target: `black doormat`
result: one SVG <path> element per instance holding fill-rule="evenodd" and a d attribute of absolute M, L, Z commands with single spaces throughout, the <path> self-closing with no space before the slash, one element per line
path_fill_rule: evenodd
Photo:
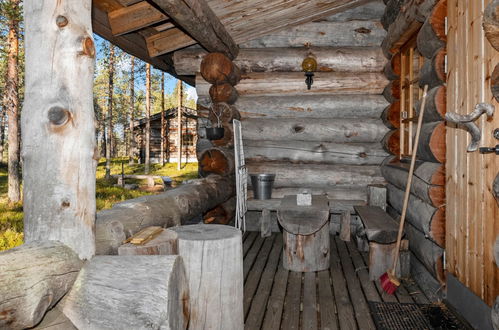
<path fill-rule="evenodd" d="M 424 330 L 422 329 L 435 330 L 470 329 L 466 324 L 462 322 L 450 311 L 444 305 L 436 304 L 418 304 L 379 302 L 369 302 L 371 313 L 378 330 Z"/>

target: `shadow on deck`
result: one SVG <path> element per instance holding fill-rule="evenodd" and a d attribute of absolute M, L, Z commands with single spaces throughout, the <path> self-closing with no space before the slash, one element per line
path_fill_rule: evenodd
<path fill-rule="evenodd" d="M 245 329 L 363 329 L 377 329 L 369 310 L 368 302 L 388 302 L 429 304 L 429 300 L 415 283 L 406 283 L 399 287 L 395 295 L 388 295 L 381 288 L 378 281 L 374 282 L 369 280 L 367 265 L 367 255 L 359 252 L 353 243 L 341 241 L 338 237 L 331 237 L 331 266 L 329 270 L 310 273 L 289 272 L 282 267 L 282 235 L 274 233 L 271 237 L 262 239 L 259 232 L 246 232 L 243 238 L 244 268 L 244 301 Z"/>

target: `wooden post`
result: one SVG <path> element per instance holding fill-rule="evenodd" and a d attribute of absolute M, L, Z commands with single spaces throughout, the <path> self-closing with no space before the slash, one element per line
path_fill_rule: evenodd
<path fill-rule="evenodd" d="M 111 42 L 110 46 L 108 74 L 108 96 L 107 121 L 107 128 L 106 151 L 106 165 L 105 178 L 109 181 L 111 174 L 111 159 L 113 156 L 113 97 L 114 69 L 114 61 L 115 49 L 113 44 Z"/>
<path fill-rule="evenodd" d="M 178 96 L 177 117 L 177 149 L 178 165 L 176 169 L 181 170 L 182 147 L 182 110 L 181 111 L 182 105 L 182 82 L 180 79 L 178 82 Z"/>
<path fill-rule="evenodd" d="M 136 150 L 136 143 L 134 133 L 134 126 L 133 121 L 134 123 L 135 107 L 135 68 L 135 57 L 133 56 L 131 57 L 130 86 L 130 108 L 129 137 L 130 141 L 129 146 L 129 163 L 132 164 L 134 163 L 134 158 Z"/>
<path fill-rule="evenodd" d="M 151 86 L 151 71 L 150 64 L 146 62 L 146 117 L 145 140 L 145 171 L 144 169 L 145 174 L 149 174 L 150 168 L 150 126 L 151 104 L 150 94 Z"/>
<path fill-rule="evenodd" d="M 164 82 L 165 84 L 164 76 L 164 72 L 162 72 L 161 81 L 161 124 L 160 122 L 161 128 L 161 143 L 160 147 L 161 161 L 162 166 L 166 165 L 165 164 L 165 95 Z"/>
<path fill-rule="evenodd" d="M 189 329 L 243 329 L 244 318 L 243 311 L 243 268 L 242 239 L 241 232 L 233 227 L 221 225 L 211 225 L 202 224 L 186 226 L 174 227 L 167 229 L 178 233 L 178 250 L 185 263 L 189 281 L 190 301 L 190 316 Z"/>
<path fill-rule="evenodd" d="M 351 216 L 350 211 L 346 210 L 342 212 L 341 219 L 340 235 L 339 235 L 341 240 L 346 241 L 350 241 L 351 231 Z"/>
<path fill-rule="evenodd" d="M 95 49 L 92 35 L 91 12 L 91 0 L 58 2 L 54 1 L 27 0 L 24 4 L 25 15 L 26 51 L 26 90 L 22 122 L 24 197 L 24 227 L 25 241 L 46 240 L 59 241 L 69 246 L 83 259 L 90 259 L 95 254 L 95 174 L 97 153 L 95 139 L 93 96 L 93 80 Z"/>

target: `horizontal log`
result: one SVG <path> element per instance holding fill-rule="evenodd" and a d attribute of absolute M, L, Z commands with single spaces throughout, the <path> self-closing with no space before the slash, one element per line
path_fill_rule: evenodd
<path fill-rule="evenodd" d="M 385 10 L 381 18 L 381 22 L 384 28 L 386 31 L 395 20 L 399 14 L 402 6 L 405 2 L 408 2 L 405 0 L 387 0 Z"/>
<path fill-rule="evenodd" d="M 146 328 L 161 329 L 186 329 L 189 321 L 189 287 L 182 258 L 177 255 L 148 255 L 146 256 L 97 256 L 88 261 L 80 273 L 72 289 L 65 298 L 63 304 L 63 312 L 78 329 L 142 329 Z"/>
<path fill-rule="evenodd" d="M 286 118 L 254 118 L 242 120 L 243 140 L 250 140 L 284 141 L 289 140 L 332 142 L 350 142 L 354 143 L 373 142 L 381 141 L 387 130 L 380 119 L 367 119 L 360 121 L 349 119 L 327 119 L 305 118 L 290 119 Z"/>
<path fill-rule="evenodd" d="M 362 200 L 340 199 L 341 200 L 333 199 L 329 199 L 329 213 L 332 214 L 339 215 L 343 213 L 348 211 L 352 214 L 356 214 L 354 207 L 357 206 L 365 206 L 366 202 Z M 266 209 L 273 212 L 278 210 L 280 208 L 282 197 L 278 198 L 275 198 L 264 200 L 249 199 L 247 203 L 248 211 L 261 211 Z M 356 227 L 362 226 L 360 220 L 357 220 L 357 216 L 353 218 L 351 224 L 356 230 Z M 354 229 L 353 232 L 357 232 Z"/>
<path fill-rule="evenodd" d="M 367 196 L 366 185 L 361 185 L 357 186 L 346 184 L 348 185 L 340 185 L 317 187 L 308 188 L 298 187 L 282 187 L 284 188 L 274 187 L 272 190 L 272 198 L 281 198 L 286 195 L 295 195 L 301 193 L 305 190 L 313 194 L 322 195 L 326 195 L 329 199 L 340 200 L 358 200 L 367 201 Z M 252 186 L 248 186 L 249 191 L 248 196 L 249 198 L 253 198 Z"/>
<path fill-rule="evenodd" d="M 446 140 L 445 134 L 446 128 L 444 122 L 433 122 L 424 124 L 421 129 L 421 136 L 419 140 L 418 147 L 418 152 L 417 156 L 419 160 L 441 163 L 445 163 L 446 155 Z"/>
<path fill-rule="evenodd" d="M 249 96 L 239 97 L 235 105 L 241 114 L 241 118 L 278 117 L 287 117 L 298 118 L 302 117 L 317 118 L 379 118 L 382 111 L 388 104 L 382 95 L 365 95 L 361 97 L 353 97 L 350 95 L 305 95 L 299 96 L 291 95 L 275 96 Z M 205 105 L 209 105 L 209 101 L 200 97 L 197 102 Z"/>
<path fill-rule="evenodd" d="M 445 120 L 445 115 L 447 110 L 446 105 L 447 105 L 446 96 L 446 86 L 437 86 L 428 92 L 425 104 L 425 111 L 423 121 L 424 123 L 431 122 L 441 121 Z M 414 110 L 415 116 L 419 116 L 420 104 L 419 100 L 414 106 Z"/>
<path fill-rule="evenodd" d="M 225 201 L 235 193 L 234 180 L 230 177 L 223 177 L 216 175 L 211 175 L 204 179 L 199 179 L 192 182 L 156 195 L 145 196 L 115 204 L 112 209 L 98 212 L 96 222 L 96 250 L 98 255 L 115 254 L 122 241 L 146 227 L 153 226 L 171 227 L 180 225 Z"/>
<path fill-rule="evenodd" d="M 445 173 L 443 167 L 435 163 L 420 163 L 414 174 L 411 187 L 411 193 L 425 202 L 437 208 L 443 206 L 445 203 L 445 187 L 442 185 L 435 185 L 425 180 L 430 175 L 437 176 L 442 172 Z M 394 162 L 394 163 L 387 161 L 381 167 L 381 173 L 386 180 L 398 188 L 404 190 L 407 184 L 408 172 L 407 166 L 400 166 L 401 162 Z M 421 173 L 422 177 L 417 174 Z M 432 173 L 429 171 L 435 171 Z M 440 172 L 439 174 L 434 172 Z"/>
<path fill-rule="evenodd" d="M 209 120 L 211 121 L 212 125 L 217 125 L 219 121 L 222 123 L 232 123 L 234 119 L 240 120 L 241 118 L 240 113 L 234 105 L 229 104 L 222 102 L 214 103 L 211 108 L 211 111 L 209 111 L 208 116 Z M 198 111 L 198 115 L 203 115 L 204 113 L 200 108 Z"/>
<path fill-rule="evenodd" d="M 441 48 L 445 46 L 447 42 L 446 29 L 447 7 L 447 0 L 440 0 L 435 6 L 428 18 L 427 18 L 417 36 L 417 49 L 425 58 L 432 58 L 435 53 Z"/>
<path fill-rule="evenodd" d="M 381 184 L 385 182 L 381 175 L 379 166 L 330 165 L 322 164 L 294 164 L 282 162 L 260 162 L 256 163 L 252 162 L 246 164 L 250 173 L 272 173 L 276 174 L 274 185 L 275 188 L 288 187 L 299 187 L 304 188 L 323 187 L 329 185 L 344 185 L 349 184 L 357 186 L 373 184 Z"/>
<path fill-rule="evenodd" d="M 381 164 L 387 155 L 379 143 L 373 143 L 357 144 L 353 143 L 347 144 L 301 141 L 295 141 L 291 144 L 287 141 L 262 141 L 246 140 L 244 143 L 244 150 L 246 161 L 289 161 L 295 163 L 314 163 L 333 164 L 356 165 L 377 165 Z"/>
<path fill-rule="evenodd" d="M 422 200 L 411 194 L 409 200 L 407 210 L 406 220 L 419 230 L 423 232 L 428 238 L 441 247 L 445 247 L 445 207 L 436 208 L 431 205 L 424 202 Z M 402 213 L 402 206 L 404 198 L 404 191 L 391 184 L 388 184 L 388 200 L 390 204 L 397 212 Z"/>
<path fill-rule="evenodd" d="M 400 47 L 404 45 L 413 35 L 414 33 L 418 31 L 426 19 L 430 14 L 434 6 L 439 0 L 409 0 L 393 22 L 389 27 L 386 36 L 381 45 L 381 46 L 386 57 L 390 59 L 392 55 L 398 52 Z"/>
<path fill-rule="evenodd" d="M 52 241 L 35 241 L 0 253 L 0 329 L 18 329 L 31 328 L 41 321 L 47 310 L 51 309 L 71 288 L 83 264 L 76 253 L 70 248 L 58 242 Z"/>
<path fill-rule="evenodd" d="M 496 100 L 497 101 L 499 102 L 499 63 L 494 69 L 490 79 L 491 81 L 491 88 L 492 94 Z"/>
<path fill-rule="evenodd" d="M 248 73 L 242 75 L 242 79 L 236 87 L 237 92 L 241 96 L 245 96 L 256 95 L 260 96 L 269 95 L 283 95 L 336 94 L 381 94 L 388 82 L 382 73 L 369 73 L 319 72 L 315 73 L 312 88 L 308 91 L 305 81 L 305 74 L 298 72 L 270 72 L 266 73 Z M 196 87 L 197 95 L 201 97 L 208 95 L 211 85 L 207 82 L 198 74 L 196 77 Z"/>
<path fill-rule="evenodd" d="M 445 166 L 441 164 L 429 162 L 416 161 L 415 166 L 414 175 L 422 180 L 429 185 L 433 185 L 444 186 L 446 181 L 445 180 Z M 409 162 L 404 161 L 404 162 L 399 161 L 397 157 L 392 157 L 386 159 L 384 163 L 387 166 L 393 166 L 405 170 L 407 173 L 409 170 Z"/>
<path fill-rule="evenodd" d="M 399 129 L 395 129 L 388 132 L 386 134 L 383 138 L 381 142 L 382 145 L 385 151 L 390 154 L 398 156 L 400 153 L 400 131 Z"/>
<path fill-rule="evenodd" d="M 317 60 L 317 72 L 380 72 L 386 62 L 386 60 L 379 48 L 369 47 L 311 47 L 310 50 Z M 309 49 L 304 47 L 299 48 L 279 48 L 241 49 L 238 57 L 234 60 L 234 64 L 246 73 L 253 72 L 302 72 L 301 66 L 303 59 L 309 54 Z M 183 75 L 194 75 L 200 71 L 202 61 L 208 52 L 199 48 L 188 48 L 175 52 L 173 56 L 176 72 Z"/>
<path fill-rule="evenodd" d="M 425 237 L 425 234 L 417 229 L 409 223 L 405 227 L 406 236 L 409 241 L 409 245 L 410 249 L 415 255 L 423 264 L 433 277 L 442 285 L 446 283 L 445 278 L 444 261 L 443 259 L 444 249 L 435 244 L 430 240 Z"/>
<path fill-rule="evenodd" d="M 212 147 L 204 150 L 200 153 L 199 160 L 199 168 L 198 170 L 201 177 L 206 177 L 211 174 L 216 174 L 224 176 L 230 176 L 234 174 L 234 151 L 229 149 L 216 147 Z"/>
<path fill-rule="evenodd" d="M 376 21 L 351 20 L 344 22 L 313 22 L 304 24 L 281 31 L 280 31 L 240 44 L 240 48 L 251 48 L 290 47 L 301 47 L 308 43 L 316 47 L 379 47 L 379 46 L 386 34 L 380 22 Z"/>
<path fill-rule="evenodd" d="M 419 81 L 419 85 L 422 89 L 427 84 L 429 89 L 442 85 L 446 82 L 446 74 L 445 70 L 446 66 L 446 48 L 442 48 L 437 51 L 431 59 L 426 59 L 421 69 Z"/>
<path fill-rule="evenodd" d="M 387 62 L 384 68 L 384 73 L 386 77 L 390 80 L 396 80 L 400 79 L 401 69 L 401 58 L 400 54 L 396 53 L 398 54 L 393 55 L 391 59 Z"/>
<path fill-rule="evenodd" d="M 400 127 L 400 110 L 401 105 L 399 100 L 396 100 L 395 102 L 386 107 L 384 111 L 382 112 L 381 117 L 382 120 L 385 125 L 386 126 L 391 129 L 398 128 Z"/>
<path fill-rule="evenodd" d="M 372 20 L 379 20 L 383 13 L 385 8 L 385 5 L 382 0 L 374 0 L 367 3 L 354 8 L 348 9 L 332 15 L 321 20 L 317 20 L 317 22 L 325 21 L 334 22 L 346 22 L 354 20 L 365 20 L 363 21 Z"/>
<path fill-rule="evenodd" d="M 233 197 L 218 206 L 217 205 L 214 209 L 210 210 L 203 215 L 203 222 L 205 223 L 226 225 L 230 223 L 234 218 L 236 210 L 236 197 Z"/>
<path fill-rule="evenodd" d="M 400 80 L 393 80 L 388 83 L 385 87 L 382 93 L 385 98 L 389 103 L 393 103 L 398 100 L 400 99 Z"/>
<path fill-rule="evenodd" d="M 419 287 L 426 297 L 431 301 L 440 301 L 444 299 L 445 286 L 440 283 L 427 269 L 421 262 L 414 253 L 411 253 L 410 259 L 411 269 L 411 276 L 415 281 Z"/>
<path fill-rule="evenodd" d="M 211 99 L 213 103 L 218 103 L 223 102 L 229 104 L 233 104 L 237 101 L 238 93 L 236 89 L 231 85 L 227 83 L 217 85 L 212 85 L 209 90 L 209 94 Z"/>
<path fill-rule="evenodd" d="M 199 70 L 203 78 L 207 81 L 212 84 L 222 84 L 226 83 L 233 86 L 237 84 L 241 77 L 241 73 L 239 68 L 227 57 L 221 53 L 210 53 L 205 55 L 200 63 Z"/>

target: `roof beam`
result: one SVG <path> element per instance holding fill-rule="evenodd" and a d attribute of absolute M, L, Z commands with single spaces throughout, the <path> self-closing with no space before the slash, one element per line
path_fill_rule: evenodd
<path fill-rule="evenodd" d="M 186 34 L 177 28 L 173 28 L 157 33 L 146 38 L 146 42 L 149 54 L 149 56 L 154 57 L 164 54 L 169 53 L 182 48 L 196 44 L 196 41 Z"/>
<path fill-rule="evenodd" d="M 160 11 L 145 1 L 142 1 L 130 6 L 111 11 L 108 14 L 109 22 L 113 35 L 117 36 L 144 28 L 154 24 L 166 21 L 169 18 Z"/>
<path fill-rule="evenodd" d="M 219 52 L 223 53 L 232 59 L 236 57 L 238 52 L 238 47 L 219 19 L 204 0 L 151 0 L 161 9 L 203 47 L 210 52 Z"/>

